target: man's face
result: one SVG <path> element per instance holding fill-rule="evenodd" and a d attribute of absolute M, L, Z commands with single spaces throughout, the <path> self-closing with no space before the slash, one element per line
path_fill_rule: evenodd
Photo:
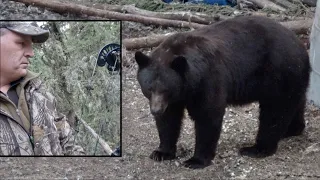
<path fill-rule="evenodd" d="M 1 78 L 9 83 L 16 80 L 20 79 L 22 77 L 26 76 L 29 63 L 29 58 L 35 56 L 32 47 L 32 41 L 31 36 L 21 35 L 6 29 L 5 28 L 5 32 L 0 38 L 0 75 L 4 78 Z"/>

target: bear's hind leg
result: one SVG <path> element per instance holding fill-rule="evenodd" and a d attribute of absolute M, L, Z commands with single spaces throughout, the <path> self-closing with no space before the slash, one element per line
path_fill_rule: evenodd
<path fill-rule="evenodd" d="M 295 114 L 292 120 L 284 137 L 285 138 L 293 136 L 297 136 L 302 134 L 305 127 L 305 122 L 304 115 L 306 102 L 306 98 L 304 96 L 301 101 L 299 103 Z"/>
<path fill-rule="evenodd" d="M 181 126 L 184 110 L 184 106 L 181 102 L 180 104 L 176 104 L 168 106 L 166 111 L 165 111 L 163 115 L 155 117 L 157 129 L 159 134 L 160 142 L 160 144 L 158 148 L 151 153 L 149 157 L 154 160 L 157 161 L 170 160 L 175 158 L 176 148 L 176 144 L 178 140 L 180 132 Z"/>
<path fill-rule="evenodd" d="M 289 126 L 291 122 L 296 111 L 296 103 L 291 102 L 287 101 L 280 101 L 272 103 L 260 103 L 260 107 L 259 128 L 255 146 L 249 147 L 244 147 L 240 149 L 240 154 L 251 157 L 259 158 L 266 157 L 272 155 L 276 152 L 279 140 L 283 137 Z"/>

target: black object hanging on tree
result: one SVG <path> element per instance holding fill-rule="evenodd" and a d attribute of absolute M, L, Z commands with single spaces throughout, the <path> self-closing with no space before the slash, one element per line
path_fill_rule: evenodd
<path fill-rule="evenodd" d="M 118 44 L 112 43 L 103 47 L 100 51 L 99 56 L 98 54 L 97 65 L 101 67 L 106 66 L 110 73 L 115 72 L 116 72 L 120 70 L 120 45 Z"/>
<path fill-rule="evenodd" d="M 88 80 L 88 84 L 85 86 L 88 91 L 90 91 L 94 89 L 92 86 L 92 77 L 93 77 L 95 73 L 96 67 L 97 66 L 101 67 L 106 66 L 110 74 L 112 74 L 120 72 L 121 65 L 120 58 L 120 45 L 115 43 L 111 43 L 106 45 L 101 49 L 94 65 L 94 68 L 91 76 Z"/>

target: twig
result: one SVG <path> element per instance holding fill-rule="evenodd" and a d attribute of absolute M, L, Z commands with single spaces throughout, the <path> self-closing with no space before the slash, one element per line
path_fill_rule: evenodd
<path fill-rule="evenodd" d="M 104 150 L 108 155 L 111 155 L 112 151 L 113 152 L 109 145 L 91 128 L 85 121 L 80 118 L 76 116 L 76 117 L 85 127 L 94 137 L 95 138 L 99 141 L 98 142 Z"/>

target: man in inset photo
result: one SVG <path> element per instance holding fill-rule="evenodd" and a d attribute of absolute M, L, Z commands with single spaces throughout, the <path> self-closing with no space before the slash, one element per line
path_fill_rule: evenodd
<path fill-rule="evenodd" d="M 1 74 L 0 85 L 0 155 L 9 156 L 71 156 L 75 155 L 98 156 L 120 156 L 114 152 L 120 147 L 120 74 L 118 69 L 113 67 L 118 67 L 120 61 L 116 55 L 115 50 L 119 51 L 117 44 L 120 40 L 120 23 L 107 21 L 95 22 L 69 22 L 65 21 L 35 22 L 1 21 L 0 26 L 0 70 Z M 114 61 L 118 64 L 109 64 Z"/>
<path fill-rule="evenodd" d="M 34 55 L 32 44 L 45 42 L 49 36 L 49 31 L 26 23 L 2 22 L 0 28 L 0 63 L 1 75 L 0 83 L 1 87 L 0 98 L 0 155 L 80 155 L 85 154 L 83 148 L 74 143 L 75 139 L 71 128 L 67 121 L 65 116 L 57 112 L 53 96 L 42 87 L 42 82 L 39 80 L 38 75 L 28 70 L 30 60 Z"/>

